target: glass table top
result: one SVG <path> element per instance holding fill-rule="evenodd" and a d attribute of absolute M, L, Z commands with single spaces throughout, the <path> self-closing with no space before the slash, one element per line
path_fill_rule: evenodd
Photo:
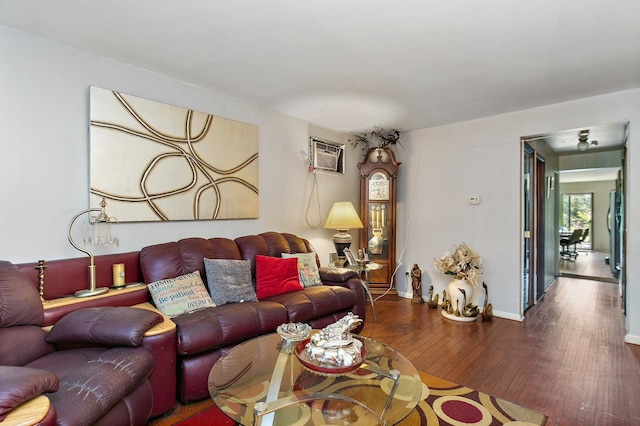
<path fill-rule="evenodd" d="M 310 371 L 301 364 L 294 353 L 295 344 L 285 342 L 275 333 L 253 339 L 236 346 L 218 360 L 212 368 L 208 379 L 210 395 L 221 410 L 232 419 L 244 425 L 257 424 L 268 425 L 357 424 L 395 424 L 408 415 L 415 407 L 421 398 L 423 385 L 416 369 L 402 354 L 388 346 L 369 338 L 353 335 L 364 343 L 366 354 L 365 362 L 355 371 L 342 375 L 323 375 Z"/>

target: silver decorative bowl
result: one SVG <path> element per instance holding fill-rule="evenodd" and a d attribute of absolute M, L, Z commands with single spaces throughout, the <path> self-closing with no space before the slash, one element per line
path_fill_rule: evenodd
<path fill-rule="evenodd" d="M 311 331 L 311 326 L 305 323 L 285 323 L 277 327 L 277 332 L 285 341 L 290 342 L 299 342 L 305 340 L 309 335 Z"/>

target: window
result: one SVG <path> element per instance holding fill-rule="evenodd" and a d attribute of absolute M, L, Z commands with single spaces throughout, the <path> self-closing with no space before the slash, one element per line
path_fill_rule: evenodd
<path fill-rule="evenodd" d="M 569 234 L 576 229 L 588 230 L 592 229 L 593 193 L 578 193 L 574 194 L 562 194 L 562 211 L 560 227 L 562 233 Z M 592 250 L 591 238 L 592 232 L 589 232 L 585 239 L 578 245 L 579 249 Z"/>

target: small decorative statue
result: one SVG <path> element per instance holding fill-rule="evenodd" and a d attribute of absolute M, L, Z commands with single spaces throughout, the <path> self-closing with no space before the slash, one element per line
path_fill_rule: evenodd
<path fill-rule="evenodd" d="M 44 280 L 45 276 L 44 271 L 47 266 L 45 266 L 45 260 L 38 260 L 38 266 L 34 268 L 39 271 L 38 276 L 39 289 L 39 293 L 41 301 L 44 301 Z"/>
<path fill-rule="evenodd" d="M 422 287 L 421 276 L 422 272 L 417 264 L 414 264 L 410 274 L 412 280 L 413 294 L 412 302 L 419 304 L 425 303 L 422 296 Z"/>
<path fill-rule="evenodd" d="M 427 301 L 429 308 L 437 308 L 439 304 L 439 295 L 437 294 L 433 295 L 433 286 L 432 284 L 429 288 L 428 297 Z"/>
<path fill-rule="evenodd" d="M 348 367 L 362 359 L 360 357 L 362 345 L 361 341 L 353 338 L 350 331 L 357 327 L 362 321 L 357 315 L 349 313 L 338 321 L 325 327 L 311 337 L 305 348 L 310 359 L 329 364 Z"/>
<path fill-rule="evenodd" d="M 461 315 L 464 317 L 472 317 L 474 318 L 478 315 L 479 311 L 478 306 L 471 303 L 467 303 L 467 298 L 466 291 L 463 289 L 459 289 L 463 296 L 463 307 L 461 310 Z"/>
<path fill-rule="evenodd" d="M 492 309 L 492 304 L 488 303 L 488 288 L 484 280 L 482 284 L 485 291 L 485 298 L 484 305 L 482 313 L 482 317 L 483 321 L 491 321 L 493 316 Z"/>

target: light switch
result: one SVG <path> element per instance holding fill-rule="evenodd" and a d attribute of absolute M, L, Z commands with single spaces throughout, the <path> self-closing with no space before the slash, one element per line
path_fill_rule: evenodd
<path fill-rule="evenodd" d="M 472 196 L 468 198 L 468 204 L 471 205 L 479 205 L 480 203 L 480 197 L 476 196 Z"/>

